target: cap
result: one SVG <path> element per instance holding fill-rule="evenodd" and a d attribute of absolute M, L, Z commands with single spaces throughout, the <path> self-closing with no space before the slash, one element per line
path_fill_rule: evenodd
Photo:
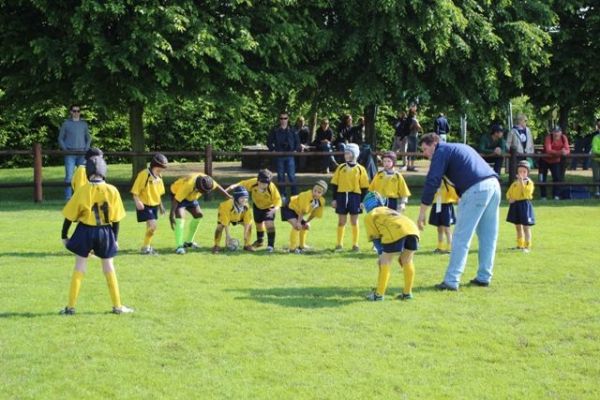
<path fill-rule="evenodd" d="M 520 168 L 526 168 L 529 172 L 530 168 L 530 165 L 528 161 L 526 160 L 521 160 L 523 161 L 519 161 L 519 163 L 517 165 L 517 169 Z"/>

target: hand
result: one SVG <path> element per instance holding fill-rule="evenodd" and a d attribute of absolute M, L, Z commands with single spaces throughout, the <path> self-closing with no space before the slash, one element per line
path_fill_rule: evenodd
<path fill-rule="evenodd" d="M 274 218 L 275 212 L 276 211 L 275 208 L 270 208 L 265 214 L 266 217 L 269 218 Z"/>
<path fill-rule="evenodd" d="M 135 202 L 136 209 L 140 211 L 144 210 L 144 205 L 141 201 L 137 200 Z"/>
<path fill-rule="evenodd" d="M 512 199 L 509 199 L 508 203 L 509 201 L 509 204 L 512 204 L 516 201 Z"/>
<path fill-rule="evenodd" d="M 166 212 L 164 207 L 163 204 L 160 204 L 159 207 L 159 211 L 161 215 L 164 215 L 165 213 Z"/>
<path fill-rule="evenodd" d="M 115 241 L 115 245 L 116 249 L 119 249 L 119 245 L 118 242 Z"/>
<path fill-rule="evenodd" d="M 67 238 L 63 238 L 65 239 L 62 239 L 63 246 L 66 247 L 68 243 L 69 239 Z"/>
<path fill-rule="evenodd" d="M 423 231 L 426 224 L 426 218 L 424 214 L 420 214 L 418 218 L 417 223 L 419 230 Z"/>
<path fill-rule="evenodd" d="M 404 212 L 406 208 L 406 204 L 404 203 L 399 203 L 398 208 L 397 206 L 397 211 L 402 213 L 403 212 Z"/>
<path fill-rule="evenodd" d="M 172 211 L 169 215 L 169 220 L 171 229 L 174 230 L 175 224 L 175 213 L 173 212 Z"/>
<path fill-rule="evenodd" d="M 564 157 L 567 153 L 568 152 L 564 149 L 563 150 L 562 148 L 561 153 Z"/>
<path fill-rule="evenodd" d="M 494 154 L 499 155 L 501 155 L 502 151 L 499 147 L 496 147 L 494 150 Z"/>
<path fill-rule="evenodd" d="M 338 201 L 334 200 L 331 202 L 331 206 L 334 208 L 338 207 L 337 206 L 337 202 Z"/>

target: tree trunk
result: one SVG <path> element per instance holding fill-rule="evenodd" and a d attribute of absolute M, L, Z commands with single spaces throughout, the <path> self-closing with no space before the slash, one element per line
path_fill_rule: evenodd
<path fill-rule="evenodd" d="M 145 152 L 145 141 L 143 125 L 143 121 L 144 105 L 140 102 L 135 102 L 130 104 L 129 111 L 129 126 L 132 149 L 135 152 Z M 146 159 L 142 156 L 134 156 L 132 160 L 132 181 L 136 177 L 138 172 L 146 168 Z"/>
<path fill-rule="evenodd" d="M 377 137 L 375 127 L 376 118 L 378 109 L 377 105 L 372 104 L 364 108 L 365 126 L 365 142 L 371 145 L 371 149 L 374 151 L 377 151 Z"/>
<path fill-rule="evenodd" d="M 562 129 L 564 134 L 568 134 L 569 129 L 568 122 L 568 118 L 570 111 L 571 106 L 566 105 L 562 105 L 564 106 L 560 106 L 559 113 L 559 125 Z"/>

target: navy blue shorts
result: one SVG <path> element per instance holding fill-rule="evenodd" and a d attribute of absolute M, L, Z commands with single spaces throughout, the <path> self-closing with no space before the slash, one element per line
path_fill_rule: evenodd
<path fill-rule="evenodd" d="M 89 226 L 78 222 L 76 229 L 67 243 L 67 249 L 76 254 L 82 257 L 88 257 L 92 249 L 95 255 L 102 259 L 106 259 L 114 257 L 117 253 L 117 249 L 116 242 L 111 225 L 95 226 Z"/>
<path fill-rule="evenodd" d="M 531 226 L 535 224 L 535 218 L 532 205 L 529 200 L 520 200 L 513 203 L 509 205 L 509 209 L 506 221 L 514 224 Z"/>
<path fill-rule="evenodd" d="M 435 202 L 432 206 L 428 222 L 431 225 L 436 226 L 440 226 L 449 227 L 457 222 L 456 221 L 454 207 L 452 203 L 445 203 L 441 204 L 441 212 L 439 213 L 436 212 L 436 207 Z"/>
<path fill-rule="evenodd" d="M 288 207 L 286 206 L 285 206 L 281 208 L 281 220 L 286 222 L 290 219 L 299 219 L 299 217 L 297 213 Z"/>
<path fill-rule="evenodd" d="M 401 252 L 406 249 L 407 250 L 411 250 L 416 251 L 419 247 L 419 237 L 415 235 L 408 235 L 394 242 L 387 244 L 382 244 L 384 253 L 396 253 Z"/>
<path fill-rule="evenodd" d="M 158 220 L 159 208 L 158 206 L 150 206 L 144 205 L 144 209 L 142 210 L 137 210 L 136 208 L 137 222 L 144 222 L 150 220 Z"/>
<path fill-rule="evenodd" d="M 391 209 L 393 210 L 397 210 L 398 202 L 398 198 L 387 198 L 386 201 L 386 206 Z"/>
<path fill-rule="evenodd" d="M 274 208 L 264 209 L 260 209 L 253 204 L 253 214 L 254 222 L 258 224 L 263 222 L 266 221 L 274 221 L 275 217 L 275 212 Z"/>
<path fill-rule="evenodd" d="M 361 194 L 350 192 L 338 192 L 335 197 L 336 203 L 336 208 L 335 213 L 344 215 L 348 214 L 355 215 L 362 213 L 360 206 L 361 202 Z"/>
<path fill-rule="evenodd" d="M 189 208 L 194 209 L 198 207 L 199 207 L 199 202 L 196 200 L 191 201 L 185 200 L 181 201 L 183 202 L 179 202 L 177 208 L 184 208 L 188 209 Z"/>

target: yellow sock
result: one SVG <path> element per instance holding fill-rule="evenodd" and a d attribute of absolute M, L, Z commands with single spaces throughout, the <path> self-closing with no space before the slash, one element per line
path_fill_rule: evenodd
<path fill-rule="evenodd" d="M 524 243 L 525 243 L 524 239 L 519 237 L 518 239 L 517 237 L 517 246 L 518 248 L 522 248 L 524 247 Z"/>
<path fill-rule="evenodd" d="M 411 294 L 414 281 L 414 277 L 415 273 L 414 265 L 415 264 L 411 263 L 403 266 L 404 284 L 403 294 Z"/>
<path fill-rule="evenodd" d="M 290 243 L 289 250 L 294 250 L 298 247 L 299 237 L 299 231 L 295 229 L 292 229 L 290 233 Z"/>
<path fill-rule="evenodd" d="M 437 249 L 442 250 L 444 250 L 444 242 L 442 241 L 438 241 L 437 244 Z"/>
<path fill-rule="evenodd" d="M 150 244 L 154 234 L 154 230 L 150 228 L 147 228 L 146 231 L 144 239 L 143 246 L 146 247 L 150 246 Z"/>
<path fill-rule="evenodd" d="M 379 268 L 378 280 L 376 292 L 379 295 L 384 295 L 390 278 L 391 272 L 391 267 L 388 263 L 384 265 L 380 265 Z"/>
<path fill-rule="evenodd" d="M 300 248 L 304 248 L 306 244 L 306 239 L 308 232 L 307 230 L 301 230 L 303 231 L 299 231 L 299 246 Z"/>
<path fill-rule="evenodd" d="M 526 248 L 528 248 L 528 250 L 531 246 L 531 241 L 528 242 L 526 241 L 523 242 L 523 247 Z"/>
<path fill-rule="evenodd" d="M 219 247 L 220 245 L 221 240 L 222 236 L 222 231 L 216 230 L 215 229 L 214 240 L 214 246 L 215 246 Z"/>
<path fill-rule="evenodd" d="M 342 246 L 343 244 L 345 230 L 345 226 L 338 226 L 337 231 L 337 240 L 336 245 L 338 246 Z"/>
<path fill-rule="evenodd" d="M 75 270 L 72 275 L 69 293 L 69 297 L 67 307 L 74 308 L 78 297 L 81 285 L 84 275 L 82 272 Z"/>
<path fill-rule="evenodd" d="M 352 245 L 354 246 L 358 246 L 359 236 L 359 227 L 358 222 L 356 225 L 352 225 Z"/>
<path fill-rule="evenodd" d="M 443 249 L 443 250 L 447 251 L 451 251 L 451 243 L 445 243 Z"/>
<path fill-rule="evenodd" d="M 116 276 L 116 274 L 114 271 L 107 273 L 105 275 L 112 303 L 113 303 L 113 307 L 117 307 L 117 308 L 122 306 L 120 298 L 120 295 L 118 283 Z"/>

